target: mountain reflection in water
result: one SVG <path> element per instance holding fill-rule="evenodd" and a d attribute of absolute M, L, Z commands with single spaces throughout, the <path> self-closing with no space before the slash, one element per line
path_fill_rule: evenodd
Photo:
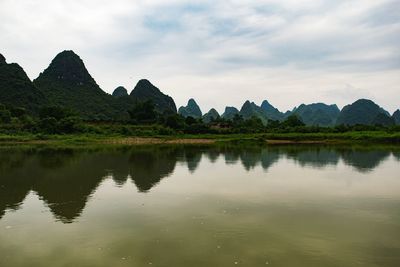
<path fill-rule="evenodd" d="M 185 164 L 191 173 L 195 172 L 203 158 L 207 158 L 213 165 L 220 159 L 228 165 L 240 163 L 248 172 L 260 165 L 265 171 L 281 160 L 291 160 L 305 167 L 320 168 L 327 166 L 335 166 L 341 161 L 345 164 L 351 166 L 358 172 L 369 172 L 375 168 L 391 155 L 400 160 L 400 152 L 386 149 L 364 149 L 322 146 L 271 146 L 267 147 L 205 146 L 139 146 L 128 147 L 93 149 L 56 149 L 43 147 L 15 148 L 0 148 L 0 220 L 7 209 L 17 210 L 31 191 L 35 192 L 46 204 L 56 218 L 64 223 L 70 223 L 80 216 L 88 200 L 103 180 L 111 177 L 118 186 L 123 186 L 129 179 L 135 184 L 139 192 L 147 193 L 162 180 L 173 173 L 177 164 Z"/>

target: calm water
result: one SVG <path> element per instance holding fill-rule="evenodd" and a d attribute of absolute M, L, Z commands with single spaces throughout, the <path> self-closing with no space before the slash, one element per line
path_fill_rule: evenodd
<path fill-rule="evenodd" d="M 396 148 L 359 148 L 307 146 L 239 147 L 146 146 L 126 148 L 51 149 L 43 147 L 0 148 L 0 266 L 223 266 L 400 266 L 400 150 Z"/>

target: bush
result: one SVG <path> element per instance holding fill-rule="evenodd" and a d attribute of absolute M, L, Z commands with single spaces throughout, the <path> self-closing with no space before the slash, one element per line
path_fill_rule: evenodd
<path fill-rule="evenodd" d="M 67 117 L 62 119 L 58 122 L 57 129 L 58 132 L 61 133 L 66 133 L 68 134 L 76 132 L 81 132 L 82 130 L 81 124 L 81 120 L 79 117 L 75 117 L 71 116 L 72 117 Z"/>
<path fill-rule="evenodd" d="M 41 132 L 48 134 L 56 134 L 57 132 L 57 120 L 53 117 L 46 117 L 48 118 L 44 118 L 39 121 L 38 126 L 39 127 L 38 131 Z"/>
<path fill-rule="evenodd" d="M 12 115 L 11 117 L 11 112 L 8 110 L 4 109 L 0 109 L 0 122 L 3 123 L 10 123 L 11 121 Z"/>
<path fill-rule="evenodd" d="M 175 114 L 176 115 L 171 115 L 167 116 L 164 125 L 166 126 L 173 129 L 183 129 L 185 126 L 185 121 L 183 117 L 179 115 Z"/>

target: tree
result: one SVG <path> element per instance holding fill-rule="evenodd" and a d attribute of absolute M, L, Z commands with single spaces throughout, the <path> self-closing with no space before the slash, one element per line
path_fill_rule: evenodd
<path fill-rule="evenodd" d="M 147 124 L 156 122 L 158 115 L 155 109 L 155 107 L 152 101 L 150 100 L 146 100 L 148 101 L 141 102 L 137 102 L 135 106 L 129 111 L 128 112 L 133 123 L 142 124 Z"/>
<path fill-rule="evenodd" d="M 187 125 L 191 125 L 197 122 L 197 121 L 194 117 L 190 116 L 188 116 L 187 118 L 186 116 L 185 122 Z"/>
<path fill-rule="evenodd" d="M 170 115 L 166 117 L 165 122 L 165 126 L 169 127 L 176 130 L 179 129 L 183 129 L 185 126 L 185 121 L 183 117 L 177 114 L 173 114 L 175 115 Z"/>
<path fill-rule="evenodd" d="M 25 116 L 27 116 L 27 111 L 25 108 L 17 107 L 16 107 L 11 109 L 11 113 L 13 117 L 21 118 Z"/>
<path fill-rule="evenodd" d="M 291 127 L 305 126 L 305 125 L 301 120 L 300 118 L 295 115 L 291 115 L 282 123 L 284 126 Z"/>
<path fill-rule="evenodd" d="M 0 122 L 3 123 L 10 123 L 11 121 L 11 112 L 4 107 L 5 106 L 0 105 Z"/>
<path fill-rule="evenodd" d="M 39 116 L 41 119 L 48 118 L 55 118 L 56 120 L 60 120 L 69 116 L 73 116 L 74 115 L 72 111 L 69 110 L 59 106 L 44 106 L 46 107 L 42 107 L 39 111 Z"/>

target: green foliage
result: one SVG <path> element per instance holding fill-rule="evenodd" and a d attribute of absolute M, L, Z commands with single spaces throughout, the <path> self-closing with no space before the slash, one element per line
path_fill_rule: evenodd
<path fill-rule="evenodd" d="M 41 120 L 37 123 L 41 133 L 42 132 L 48 134 L 54 134 L 58 133 L 58 122 L 56 118 L 52 117 L 47 117 L 40 119 Z"/>
<path fill-rule="evenodd" d="M 396 125 L 400 125 L 400 110 L 398 109 L 393 113 L 392 118 L 393 118 Z"/>
<path fill-rule="evenodd" d="M 4 61 L 0 63 L 0 102 L 5 105 L 9 107 L 23 107 L 30 112 L 34 114 L 38 111 L 39 107 L 48 103 L 46 96 L 35 86 L 32 83 L 24 71 L 19 65 L 14 63 L 8 64 Z"/>
<path fill-rule="evenodd" d="M 388 115 L 383 113 L 379 113 L 373 120 L 371 123 L 372 125 L 385 126 L 390 126 L 395 125 L 395 119 L 392 117 L 388 116 Z"/>
<path fill-rule="evenodd" d="M 24 117 L 28 115 L 28 113 L 26 109 L 21 107 L 12 107 L 10 111 L 12 115 L 12 117 L 15 117 L 20 118 Z"/>
<path fill-rule="evenodd" d="M 335 125 L 337 118 L 339 115 L 340 111 L 336 105 L 327 105 L 323 103 L 316 103 L 307 105 L 303 104 L 301 105 L 292 113 L 300 117 L 303 122 L 307 125 L 312 126 L 331 126 Z"/>
<path fill-rule="evenodd" d="M 60 120 L 69 116 L 73 116 L 75 115 L 71 110 L 57 106 L 44 106 L 46 107 L 42 107 L 39 112 L 39 116 L 41 119 L 46 118 L 52 117 L 56 119 L 56 120 Z"/>
<path fill-rule="evenodd" d="M 40 119 L 38 123 L 38 131 L 48 134 L 68 134 L 82 132 L 83 130 L 82 124 L 82 120 L 71 111 L 67 109 L 57 106 L 48 106 L 42 108 L 39 113 L 40 115 Z"/>
<path fill-rule="evenodd" d="M 176 130 L 180 130 L 184 129 L 185 125 L 185 121 L 184 117 L 181 116 L 177 114 L 172 114 L 174 115 L 169 115 L 165 118 L 165 122 L 164 124 L 165 126 Z"/>
<path fill-rule="evenodd" d="M 149 124 L 154 123 L 156 122 L 158 117 L 158 113 L 156 112 L 154 104 L 151 100 L 147 100 L 147 101 L 135 103 L 137 104 L 130 110 L 128 112 L 130 116 L 132 123 L 137 124 Z"/>
<path fill-rule="evenodd" d="M 278 110 L 278 109 L 273 106 L 266 100 L 264 100 L 260 106 L 264 113 L 266 117 L 267 118 L 271 120 L 281 120 L 284 118 L 284 114 Z"/>
<path fill-rule="evenodd" d="M 140 103 L 148 101 L 152 101 L 154 105 L 156 111 L 162 114 L 163 113 L 175 114 L 177 111 L 175 103 L 173 99 L 169 96 L 164 94 L 155 86 L 149 81 L 145 79 L 141 79 L 143 80 L 139 80 L 135 87 L 132 91 L 130 95 L 134 102 L 135 103 Z"/>
<path fill-rule="evenodd" d="M 120 97 L 128 96 L 128 92 L 127 89 L 122 86 L 117 87 L 114 91 L 113 90 L 112 96 L 119 98 Z"/>
<path fill-rule="evenodd" d="M 233 107 L 227 106 L 225 109 L 224 113 L 222 114 L 222 118 L 227 119 L 233 119 L 234 116 L 238 114 L 239 114 L 239 110 L 237 108 Z"/>
<path fill-rule="evenodd" d="M 365 125 L 373 125 L 374 121 L 378 114 L 383 113 L 389 115 L 388 113 L 372 101 L 365 99 L 360 99 L 350 105 L 345 106 L 342 110 L 337 120 L 337 124 L 354 125 L 360 124 Z"/>
<path fill-rule="evenodd" d="M 203 121 L 207 123 L 210 123 L 215 121 L 219 119 L 220 117 L 219 113 L 213 108 L 211 109 L 210 110 L 210 111 L 203 115 Z"/>
<path fill-rule="evenodd" d="M 255 104 L 254 102 L 246 101 L 242 107 L 240 111 L 240 115 L 243 116 L 244 119 L 249 119 L 252 117 L 257 117 L 262 120 L 263 123 L 266 123 L 268 119 L 267 118 L 265 114 L 263 109 Z"/>
<path fill-rule="evenodd" d="M 176 115 L 176 107 L 173 99 L 163 93 L 149 81 L 144 79 L 139 80 L 129 96 L 126 89 L 122 87 L 118 87 L 111 96 L 103 91 L 89 73 L 80 57 L 72 51 L 63 51 L 54 58 L 48 68 L 44 70 L 34 82 L 30 80 L 22 68 L 17 64 L 8 64 L 4 57 L 0 54 L 0 102 L 5 105 L 0 111 L 0 122 L 4 124 L 18 125 L 18 129 L 31 131 L 39 121 L 48 118 L 55 118 L 60 127 L 56 131 L 66 132 L 77 131 L 79 127 L 74 127 L 80 119 L 89 122 L 126 122 L 130 121 L 135 124 L 152 124 L 157 123 L 170 129 L 193 132 L 242 133 L 270 131 L 325 131 L 318 126 L 347 125 L 357 127 L 361 125 L 375 125 L 383 127 L 390 127 L 394 124 L 400 125 L 400 110 L 396 111 L 392 116 L 386 111 L 370 100 L 361 99 L 343 108 L 340 113 L 336 105 L 328 105 L 321 103 L 302 105 L 290 112 L 282 113 L 265 100 L 258 106 L 254 102 L 246 101 L 239 112 L 235 107 L 227 107 L 222 117 L 213 109 L 202 117 L 201 109 L 193 99 L 189 100 L 187 106 L 179 108 L 179 114 L 188 119 L 183 119 Z M 290 117 L 286 121 L 282 121 L 290 115 L 295 115 L 299 117 L 297 121 Z M 343 127 L 335 127 L 328 130 L 335 131 L 343 131 Z M 152 109 L 149 104 L 142 104 L 150 101 L 154 104 Z M 53 105 L 53 109 L 43 110 L 50 105 Z M 62 114 L 65 110 L 69 109 L 68 114 Z M 61 126 L 61 121 L 67 117 L 72 117 L 63 121 Z M 260 119 L 263 125 L 259 124 Z"/>
<path fill-rule="evenodd" d="M 198 105 L 195 100 L 191 98 L 188 102 L 186 107 L 180 107 L 178 111 L 178 114 L 182 115 L 184 117 L 202 118 L 202 113 L 199 106 Z"/>
<path fill-rule="evenodd" d="M 0 122 L 3 123 L 10 123 L 11 121 L 11 112 L 5 108 L 5 106 L 0 104 Z"/>
<path fill-rule="evenodd" d="M 58 125 L 58 129 L 57 129 L 59 133 L 63 133 L 70 134 L 77 132 L 81 132 L 82 128 L 81 122 L 82 124 L 82 122 L 80 118 L 76 116 L 69 116 L 59 120 Z"/>
<path fill-rule="evenodd" d="M 298 116 L 294 115 L 289 115 L 291 116 L 287 117 L 285 121 L 283 121 L 282 125 L 288 127 L 294 127 L 305 126 L 304 122 L 302 122 L 302 121 Z"/>
<path fill-rule="evenodd" d="M 89 120 L 106 120 L 117 119 L 120 111 L 120 107 L 125 105 L 118 105 L 118 100 L 104 92 L 97 84 L 88 72 L 82 60 L 73 51 L 64 51 L 56 56 L 48 67 L 33 83 L 44 92 L 52 104 L 74 110 L 84 119 Z"/>
<path fill-rule="evenodd" d="M 194 124 L 198 121 L 194 118 L 195 117 L 189 116 L 185 118 L 185 124 L 190 125 Z"/>

